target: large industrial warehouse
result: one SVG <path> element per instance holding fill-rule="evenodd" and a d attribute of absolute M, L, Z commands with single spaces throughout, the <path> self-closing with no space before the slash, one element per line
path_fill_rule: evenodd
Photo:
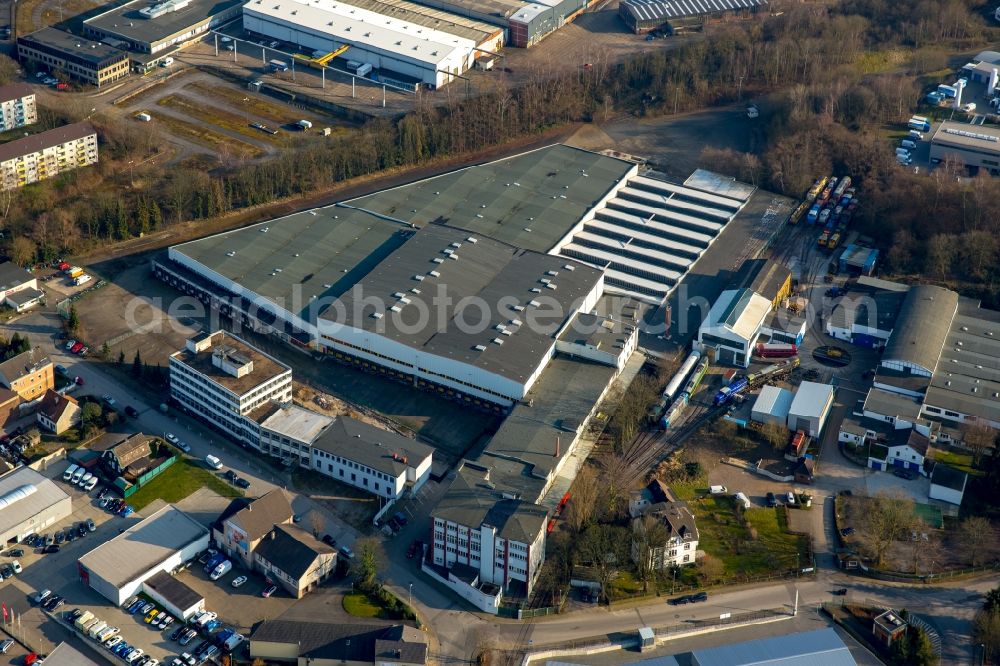
<path fill-rule="evenodd" d="M 930 159 L 937 163 L 948 158 L 955 158 L 968 167 L 979 167 L 987 169 L 992 175 L 1000 174 L 1000 130 L 980 125 L 972 125 L 944 120 L 936 130 L 931 139 Z"/>
<path fill-rule="evenodd" d="M 356 62 L 370 64 L 377 72 L 377 80 L 401 86 L 425 85 L 433 88 L 445 85 L 472 67 L 477 57 L 495 53 L 503 44 L 503 32 L 470 25 L 460 17 L 431 17 L 428 12 L 395 7 L 389 3 L 352 3 L 335 0 L 315 0 L 307 3 L 295 0 L 279 3 L 251 0 L 243 8 L 243 26 L 250 32 L 297 45 L 304 50 L 330 52 L 343 45 L 349 45 L 349 58 Z"/>
<path fill-rule="evenodd" d="M 508 408 L 526 395 L 557 348 L 581 344 L 579 355 L 622 367 L 618 353 L 584 346 L 632 344 L 615 338 L 562 335 L 576 313 L 590 313 L 605 289 L 659 306 L 745 203 L 754 189 L 699 171 L 681 185 L 638 173 L 635 163 L 559 144 L 478 166 L 466 168 L 322 209 L 313 210 L 175 246 L 153 264 L 157 276 L 260 332 L 272 333 L 290 343 L 329 353 L 431 389 L 462 393 L 477 402 Z M 455 307 L 434 313 L 447 326 L 444 332 L 425 327 L 414 333 L 410 313 L 429 310 L 439 289 L 455 299 L 477 298 L 491 304 L 487 330 L 467 334 L 454 330 L 458 324 L 479 322 L 478 309 Z M 553 304 L 560 310 L 545 332 L 521 324 Z M 378 298 L 382 309 L 364 306 L 364 298 Z"/>
<path fill-rule="evenodd" d="M 171 505 L 167 505 L 143 520 L 130 526 L 123 532 L 80 557 L 78 565 L 81 581 L 102 595 L 116 605 L 120 605 L 130 596 L 135 595 L 144 582 L 160 572 L 170 572 L 209 546 L 209 531 L 194 519 Z"/>
<path fill-rule="evenodd" d="M 688 29 L 700 29 L 707 20 L 718 20 L 728 16 L 749 17 L 768 5 L 766 0 L 622 0 L 619 6 L 619 13 L 623 21 L 633 32 L 639 34 L 666 28 L 671 34 Z"/>

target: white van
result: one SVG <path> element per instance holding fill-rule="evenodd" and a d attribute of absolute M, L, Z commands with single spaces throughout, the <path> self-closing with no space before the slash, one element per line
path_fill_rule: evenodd
<path fill-rule="evenodd" d="M 78 484 L 83 477 L 87 473 L 85 469 L 79 466 L 73 473 L 70 482 L 75 485 Z"/>
<path fill-rule="evenodd" d="M 917 147 L 915 142 L 909 139 L 901 140 L 901 147 L 908 149 L 914 149 Z"/>
<path fill-rule="evenodd" d="M 210 579 L 214 581 L 218 580 L 232 570 L 232 562 L 227 559 L 215 567 L 210 576 Z"/>
<path fill-rule="evenodd" d="M 168 67 L 174 63 L 174 59 L 171 57 L 167 57 L 162 61 L 160 66 L 163 67 Z"/>
<path fill-rule="evenodd" d="M 722 495 L 727 493 L 727 489 L 726 486 L 720 485 L 712 485 L 709 489 L 710 494 L 715 495 Z"/>
<path fill-rule="evenodd" d="M 747 510 L 751 508 L 751 503 L 748 497 L 741 491 L 734 494 L 733 497 L 737 504 L 741 505 L 743 509 Z"/>
<path fill-rule="evenodd" d="M 77 483 L 80 487 L 84 487 L 87 483 L 96 478 L 93 474 L 88 472 L 81 477 Z"/>
<path fill-rule="evenodd" d="M 222 469 L 223 465 L 220 459 L 212 455 L 208 455 L 205 459 L 206 464 L 213 469 L 218 470 Z"/>
<path fill-rule="evenodd" d="M 96 486 L 98 482 L 98 478 L 96 476 L 92 476 L 90 480 L 85 482 L 83 485 L 83 489 L 87 492 L 92 491 Z"/>
<path fill-rule="evenodd" d="M 69 482 L 74 474 L 79 468 L 79 466 L 75 464 L 71 464 L 64 472 L 62 477 L 63 481 Z"/>
<path fill-rule="evenodd" d="M 895 153 L 897 157 L 910 158 L 910 153 L 908 149 L 902 148 L 897 148 Z"/>
<path fill-rule="evenodd" d="M 923 140 L 924 138 L 923 134 L 916 130 L 910 130 L 909 135 L 910 139 L 916 141 Z"/>

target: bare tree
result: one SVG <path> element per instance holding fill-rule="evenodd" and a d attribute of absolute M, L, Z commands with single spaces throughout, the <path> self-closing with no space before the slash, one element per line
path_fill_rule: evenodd
<path fill-rule="evenodd" d="M 600 459 L 601 472 L 598 483 L 599 489 L 598 493 L 597 514 L 598 519 L 612 519 L 617 516 L 623 511 L 626 494 L 630 488 L 626 479 L 629 466 L 627 461 L 621 454 L 609 452 Z"/>
<path fill-rule="evenodd" d="M 957 536 L 965 551 L 972 566 L 978 566 L 981 562 L 989 560 L 996 550 L 997 542 L 997 534 L 995 529 L 987 518 L 980 516 L 970 516 L 959 524 Z"/>
<path fill-rule="evenodd" d="M 774 422 L 764 423 L 761 429 L 761 434 L 770 445 L 778 452 L 782 452 L 785 448 L 789 439 L 789 431 L 784 425 Z"/>
<path fill-rule="evenodd" d="M 914 503 L 912 499 L 880 493 L 866 499 L 865 505 L 865 532 L 877 567 L 883 566 L 885 556 L 891 544 L 904 536 L 914 523 Z"/>
<path fill-rule="evenodd" d="M 976 641 L 983 646 L 985 652 L 984 657 L 987 663 L 996 663 L 992 660 L 1000 654 L 1000 609 L 981 609 L 974 618 L 974 632 Z"/>
<path fill-rule="evenodd" d="M 996 432 L 987 425 L 977 421 L 964 424 L 961 428 L 962 432 L 963 445 L 973 454 L 973 463 L 978 464 L 983 454 L 995 445 L 996 437 Z"/>
<path fill-rule="evenodd" d="M 657 549 L 664 549 L 669 535 L 665 526 L 660 519 L 652 515 L 647 515 L 633 520 L 632 527 L 631 552 L 632 558 L 636 565 L 638 577 L 643 583 L 643 592 L 647 591 L 649 580 L 653 578 L 661 568 L 657 567 L 658 561 L 656 554 Z M 659 558 L 661 564 L 663 558 Z"/>
<path fill-rule="evenodd" d="M 711 582 L 720 579 L 725 573 L 725 566 L 723 561 L 719 558 L 709 554 L 705 554 L 701 559 L 699 563 L 699 568 L 702 576 L 706 581 Z"/>
<path fill-rule="evenodd" d="M 571 496 L 565 511 L 564 518 L 566 522 L 574 532 L 579 533 L 590 523 L 593 517 L 598 497 L 598 483 L 596 471 L 591 465 L 585 465 L 580 471 L 573 483 L 571 489 Z"/>
<path fill-rule="evenodd" d="M 617 575 L 618 570 L 625 557 L 625 547 L 628 542 L 628 538 L 623 529 L 611 525 L 597 524 L 590 527 L 585 533 L 582 541 L 580 554 L 582 558 L 592 566 L 601 588 L 601 595 L 605 601 L 610 600 L 610 592 L 611 586 Z"/>
<path fill-rule="evenodd" d="M 35 243 L 25 236 L 18 236 L 13 241 L 11 245 L 11 258 L 16 265 L 23 266 L 27 266 L 33 262 L 36 254 L 36 248 Z"/>
<path fill-rule="evenodd" d="M 309 520 L 310 525 L 314 537 L 319 538 L 320 534 L 325 530 L 326 524 L 324 516 L 317 511 L 312 511 Z"/>

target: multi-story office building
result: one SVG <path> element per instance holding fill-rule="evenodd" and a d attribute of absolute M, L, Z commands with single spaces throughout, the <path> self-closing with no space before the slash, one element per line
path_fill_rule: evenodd
<path fill-rule="evenodd" d="M 96 130 L 88 123 L 82 122 L 68 125 L 0 145 L 0 189 L 8 190 L 46 179 L 76 168 L 96 164 L 98 160 L 98 148 Z"/>
<path fill-rule="evenodd" d="M 17 56 L 22 63 L 29 62 L 37 68 L 52 71 L 58 71 L 79 80 L 99 87 L 127 77 L 129 73 L 129 53 L 102 42 L 93 42 L 64 31 L 51 27 L 47 27 L 17 39 Z"/>
<path fill-rule="evenodd" d="M 256 410 L 267 407 L 273 402 L 290 403 L 292 399 L 292 374 L 290 368 L 231 334 L 221 331 L 209 334 L 203 332 L 188 340 L 185 349 L 172 354 L 169 360 L 171 387 L 171 396 L 185 410 L 201 418 L 242 444 L 258 449 L 260 445 L 260 428 L 252 413 Z"/>
<path fill-rule="evenodd" d="M 22 83 L 15 83 L 0 87 L 0 133 L 19 127 L 30 125 L 37 122 L 37 113 L 35 95 L 31 87 Z"/>

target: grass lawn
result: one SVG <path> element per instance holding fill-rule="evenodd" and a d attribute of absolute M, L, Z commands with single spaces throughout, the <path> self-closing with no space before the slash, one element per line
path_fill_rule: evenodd
<path fill-rule="evenodd" d="M 806 537 L 788 533 L 783 514 L 778 509 L 754 508 L 745 512 L 747 523 L 756 530 L 757 539 L 751 539 L 748 532 L 736 517 L 731 498 L 727 496 L 706 496 L 688 503 L 696 518 L 700 537 L 699 548 L 721 560 L 725 569 L 724 577 L 739 575 L 760 575 L 795 569 L 797 562 L 796 553 L 806 553 Z"/>
<path fill-rule="evenodd" d="M 346 612 L 352 616 L 366 618 L 372 618 L 381 617 L 382 613 L 382 609 L 368 598 L 364 593 L 354 591 L 344 595 L 342 604 Z"/>
<path fill-rule="evenodd" d="M 243 495 L 240 490 L 228 484 L 212 472 L 207 469 L 198 461 L 184 457 L 128 498 L 128 503 L 138 511 L 155 500 L 162 499 L 169 503 L 178 502 L 202 487 L 207 487 L 223 497 L 238 497 Z"/>
<path fill-rule="evenodd" d="M 973 466 L 973 456 L 969 453 L 962 453 L 951 451 L 944 451 L 935 449 L 933 453 L 934 460 L 964 472 L 972 476 L 982 476 L 985 472 Z"/>

